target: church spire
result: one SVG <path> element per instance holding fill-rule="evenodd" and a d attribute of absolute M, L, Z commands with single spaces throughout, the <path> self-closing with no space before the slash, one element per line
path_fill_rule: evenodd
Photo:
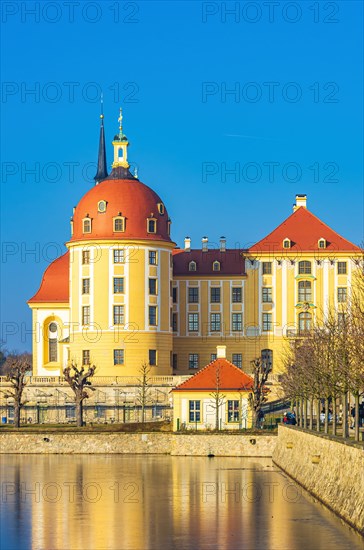
<path fill-rule="evenodd" d="M 104 125 L 103 102 L 103 96 L 101 99 L 100 130 L 99 147 L 97 168 L 97 172 L 94 178 L 97 186 L 97 184 L 108 176 L 107 170 L 106 153 L 105 142 Z"/>

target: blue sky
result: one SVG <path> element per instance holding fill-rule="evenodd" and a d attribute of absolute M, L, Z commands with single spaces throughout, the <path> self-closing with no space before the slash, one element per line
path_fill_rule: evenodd
<path fill-rule="evenodd" d="M 224 234 L 230 247 L 245 246 L 260 239 L 288 216 L 296 193 L 308 193 L 308 208 L 345 237 L 357 244 L 363 242 L 363 68 L 362 2 L 149 2 L 2 2 L 2 152 L 1 215 L 2 243 L 1 314 L 2 337 L 8 349 L 31 349 L 31 316 L 26 301 L 36 292 L 47 264 L 65 250 L 72 208 L 93 184 L 99 132 L 99 96 L 103 89 L 108 162 L 112 159 L 111 139 L 116 132 L 119 105 L 124 108 L 124 130 L 130 139 L 129 159 L 138 166 L 139 178 L 162 196 L 172 219 L 172 238 L 182 247 L 185 235 L 192 237 L 192 246 L 200 247 L 202 235 L 214 243 Z"/>

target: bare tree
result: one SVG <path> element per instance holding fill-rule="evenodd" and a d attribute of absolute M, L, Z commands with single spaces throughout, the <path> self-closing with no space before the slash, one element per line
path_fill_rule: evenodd
<path fill-rule="evenodd" d="M 2 392 L 6 398 L 10 398 L 13 399 L 14 405 L 14 426 L 18 428 L 20 427 L 20 412 L 25 403 L 23 399 L 23 394 L 26 383 L 26 376 L 32 368 L 31 358 L 30 354 L 25 353 L 19 355 L 13 354 L 8 356 L 4 364 L 4 368 L 6 373 L 6 379 L 11 385 L 11 389 L 7 389 Z"/>
<path fill-rule="evenodd" d="M 268 360 L 264 360 L 260 357 L 251 361 L 254 382 L 253 387 L 253 392 L 249 396 L 249 401 L 253 414 L 253 425 L 256 429 L 260 427 L 260 419 L 262 412 L 262 406 L 267 400 L 267 389 L 264 387 L 268 379 L 268 376 L 272 369 L 272 364 Z"/>
<path fill-rule="evenodd" d="M 96 365 L 89 365 L 86 371 L 84 365 L 79 369 L 76 362 L 72 361 L 70 365 L 63 370 L 64 377 L 74 393 L 75 398 L 77 427 L 83 427 L 83 401 L 90 396 L 87 390 L 94 391 L 96 390 L 91 385 L 92 383 L 90 379 L 94 374 L 96 369 Z"/>
<path fill-rule="evenodd" d="M 224 404 L 226 396 L 221 393 L 221 370 L 219 365 L 215 365 L 215 377 L 214 381 L 215 387 L 214 391 L 210 395 L 214 401 L 211 405 L 215 410 L 215 429 L 218 431 L 220 427 L 220 407 Z"/>
<path fill-rule="evenodd" d="M 150 400 L 150 380 L 149 376 L 150 372 L 150 365 L 144 362 L 139 369 L 140 375 L 139 381 L 137 386 L 136 399 L 137 403 L 141 406 L 142 412 L 142 421 L 144 424 L 145 420 L 146 407 Z"/>

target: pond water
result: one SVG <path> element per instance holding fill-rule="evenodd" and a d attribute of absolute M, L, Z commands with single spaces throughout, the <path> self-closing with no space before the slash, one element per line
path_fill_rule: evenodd
<path fill-rule="evenodd" d="M 141 455 L 1 455 L 2 496 L 1 501 L 1 550 L 20 550 L 147 549 L 269 549 L 276 550 L 363 549 L 363 539 L 343 522 L 291 480 L 268 459 L 152 456 Z"/>

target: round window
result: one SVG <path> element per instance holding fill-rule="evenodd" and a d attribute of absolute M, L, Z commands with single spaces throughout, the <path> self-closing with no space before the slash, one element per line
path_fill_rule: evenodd
<path fill-rule="evenodd" d="M 106 201 L 103 200 L 98 203 L 98 211 L 102 213 L 106 211 Z"/>
<path fill-rule="evenodd" d="M 57 332 L 57 324 L 53 322 L 52 323 L 51 322 L 49 326 L 49 330 L 52 334 L 53 333 Z"/>

